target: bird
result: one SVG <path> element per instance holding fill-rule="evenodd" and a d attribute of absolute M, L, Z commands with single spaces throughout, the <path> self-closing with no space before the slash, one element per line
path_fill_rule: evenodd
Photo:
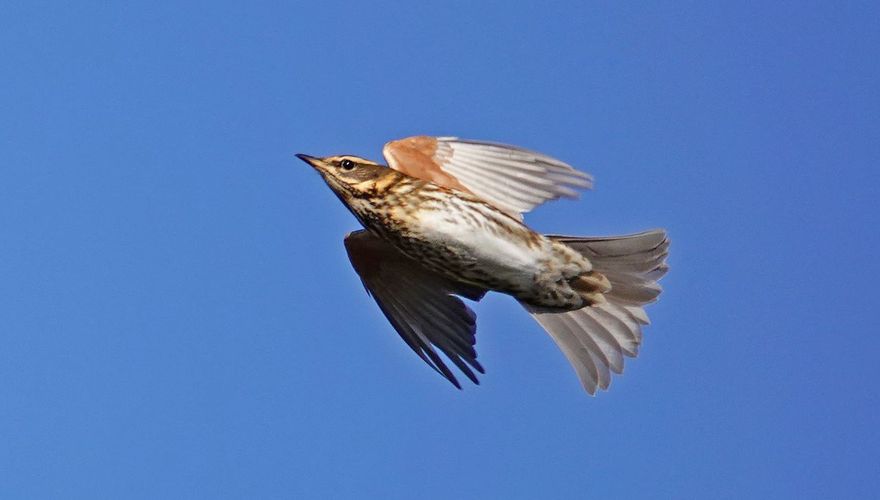
<path fill-rule="evenodd" d="M 557 159 L 523 148 L 499 143 L 420 135 L 387 142 L 382 150 L 387 166 L 353 155 L 318 157 L 302 154 L 295 155 L 312 167 L 364 228 L 345 236 L 344 244 L 349 260 L 367 290 L 398 334 L 421 359 L 460 390 L 462 386 L 440 353 L 476 385 L 485 370 L 476 358 L 476 314 L 462 299 L 477 302 L 491 291 L 514 297 L 549 335 L 572 366 L 584 390 L 591 395 L 610 386 L 612 375 L 623 373 L 625 357 L 637 357 L 642 339 L 642 327 L 650 323 L 643 306 L 656 300 L 662 290 L 657 282 L 667 271 L 668 240 L 666 230 L 658 229 L 620 236 L 582 237 L 540 234 L 524 224 L 523 215 L 543 203 L 560 198 L 577 198 L 579 189 L 592 189 L 593 177 Z"/>

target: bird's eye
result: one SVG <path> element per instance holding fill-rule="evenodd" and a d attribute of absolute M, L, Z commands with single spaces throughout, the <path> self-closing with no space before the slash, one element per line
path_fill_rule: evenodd
<path fill-rule="evenodd" d="M 355 169 L 355 165 L 353 161 L 349 159 L 345 159 L 340 162 L 340 166 L 343 170 L 348 171 Z"/>

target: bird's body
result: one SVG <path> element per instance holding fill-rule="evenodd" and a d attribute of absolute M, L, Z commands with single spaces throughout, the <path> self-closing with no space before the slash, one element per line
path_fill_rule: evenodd
<path fill-rule="evenodd" d="M 347 204 L 366 228 L 391 243 L 404 254 L 432 270 L 453 279 L 491 290 L 506 293 L 534 306 L 563 309 L 576 309 L 585 305 L 587 300 L 571 287 L 569 281 L 590 273 L 591 263 L 574 250 L 533 231 L 516 219 L 468 193 L 420 180 L 388 168 L 376 180 L 369 180 L 358 186 L 360 195 L 352 197 Z"/>
<path fill-rule="evenodd" d="M 456 169 L 430 170 L 443 162 L 418 165 L 420 155 L 432 154 L 432 161 L 448 161 L 452 154 L 433 138 L 417 137 L 386 145 L 386 155 L 393 169 L 351 156 L 316 158 L 300 156 L 314 167 L 369 233 L 352 233 L 345 241 L 352 263 L 397 331 L 423 359 L 457 385 L 454 377 L 429 346 L 434 343 L 472 380 L 477 381 L 467 364 L 482 372 L 473 349 L 473 313 L 453 293 L 478 300 L 487 290 L 508 294 L 520 301 L 551 334 L 574 365 L 589 393 L 609 384 L 608 370 L 622 371 L 622 354 L 634 355 L 641 339 L 640 326 L 648 321 L 639 305 L 654 299 L 659 291 L 653 279 L 665 272 L 666 239 L 664 234 L 655 232 L 626 237 L 573 239 L 540 235 L 523 224 L 518 213 L 547 199 L 571 195 L 567 186 L 588 186 L 588 177 L 553 159 L 536 155 L 533 164 L 517 163 L 515 153 L 537 155 L 523 150 L 481 143 L 456 142 L 460 154 L 458 178 L 450 175 Z M 477 179 L 466 169 L 483 166 L 496 170 L 498 186 Z M 469 144 L 478 146 L 477 153 L 489 152 L 488 159 L 468 153 Z M 507 192 L 511 199 L 498 198 Z"/>

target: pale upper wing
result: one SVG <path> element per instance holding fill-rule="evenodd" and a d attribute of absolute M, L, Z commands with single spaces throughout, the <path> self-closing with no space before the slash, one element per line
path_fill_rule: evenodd
<path fill-rule="evenodd" d="M 575 188 L 592 188 L 592 179 L 588 174 L 576 170 L 567 164 L 543 154 L 508 145 L 465 140 L 451 137 L 440 137 L 416 136 L 386 143 L 383 154 L 391 168 L 412 176 L 451 188 L 467 191 L 506 212 L 516 215 L 527 212 L 544 202 L 562 197 L 578 197 Z"/>
<path fill-rule="evenodd" d="M 352 265 L 370 294 L 401 337 L 427 364 L 440 373 L 457 387 L 461 388 L 456 378 L 434 349 L 436 347 L 472 381 L 479 383 L 471 368 L 481 373 L 485 373 L 478 361 L 475 349 L 476 315 L 456 294 L 478 301 L 486 291 L 469 285 L 453 282 L 430 271 L 401 253 L 389 244 L 368 232 L 361 230 L 349 234 L 344 241 Z"/>

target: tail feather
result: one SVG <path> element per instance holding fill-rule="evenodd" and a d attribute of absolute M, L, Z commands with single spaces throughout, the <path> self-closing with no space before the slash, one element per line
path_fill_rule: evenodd
<path fill-rule="evenodd" d="M 583 238 L 560 236 L 549 236 L 578 251 L 592 262 L 594 270 L 606 276 L 611 283 L 611 290 L 606 297 L 611 300 L 617 299 L 632 305 L 638 306 L 655 301 L 662 289 L 656 282 L 668 271 L 665 261 L 668 251 L 669 242 L 664 230 L 656 229 L 651 231 L 630 235 L 614 237 Z"/>
<path fill-rule="evenodd" d="M 560 236 L 549 236 L 578 251 L 591 261 L 594 270 L 607 277 L 611 289 L 604 294 L 607 301 L 573 311 L 559 312 L 523 304 L 526 309 L 551 336 L 571 363 L 586 391 L 592 395 L 599 389 L 607 389 L 611 380 L 611 373 L 623 373 L 623 356 L 636 357 L 642 340 L 641 326 L 650 323 L 642 307 L 656 300 L 662 289 L 657 282 L 668 270 L 665 262 L 669 244 L 665 231 L 659 229 L 642 233 L 616 237 L 584 238 Z"/>

